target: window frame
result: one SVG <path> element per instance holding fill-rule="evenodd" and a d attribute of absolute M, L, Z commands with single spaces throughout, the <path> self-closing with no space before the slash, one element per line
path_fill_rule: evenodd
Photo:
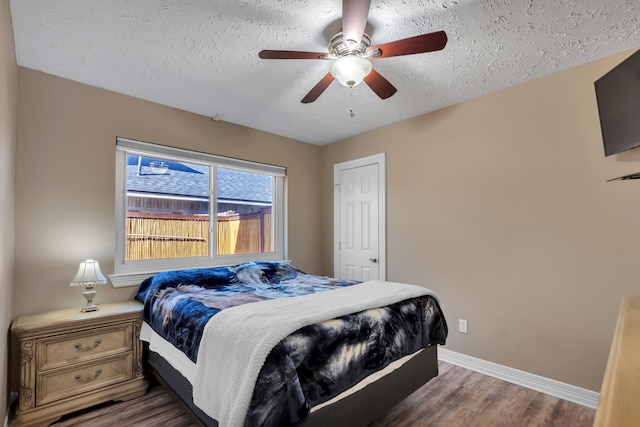
<path fill-rule="evenodd" d="M 144 142 L 118 137 L 116 141 L 115 230 L 114 274 L 108 276 L 114 287 L 135 286 L 149 276 L 161 271 L 232 265 L 250 261 L 280 261 L 285 259 L 287 254 L 286 185 L 286 168 L 282 167 L 211 154 Z M 126 261 L 127 178 L 127 154 L 164 158 L 175 161 L 201 164 L 209 167 L 209 255 L 200 257 L 172 258 Z M 266 174 L 273 177 L 272 209 L 273 221 L 273 252 L 245 254 L 228 254 L 218 255 L 216 248 L 216 237 L 217 228 L 211 218 L 217 218 L 217 167 L 239 170 L 246 172 Z"/>

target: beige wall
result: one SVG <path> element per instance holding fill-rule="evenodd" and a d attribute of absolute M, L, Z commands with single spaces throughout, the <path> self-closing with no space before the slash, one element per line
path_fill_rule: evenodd
<path fill-rule="evenodd" d="M 440 295 L 450 328 L 448 349 L 599 392 L 621 297 L 640 292 L 640 181 L 605 182 L 608 178 L 630 171 L 640 171 L 640 152 L 604 159 L 593 82 L 632 52 L 626 52 L 330 145 L 323 150 L 324 217 L 332 218 L 332 164 L 380 152 L 387 155 L 387 280 L 415 283 L 430 287 Z M 456 332 L 459 318 L 468 319 L 468 335 Z M 332 223 L 325 223 L 325 244 L 331 249 Z M 324 259 L 325 269 L 331 269 L 332 256 L 329 250 Z"/>
<path fill-rule="evenodd" d="M 81 307 L 85 302 L 79 289 L 68 287 L 80 260 L 90 257 L 98 259 L 104 274 L 113 273 L 114 241 L 115 158 L 115 141 L 118 136 L 284 166 L 288 172 L 289 257 L 301 268 L 311 272 L 320 272 L 320 245 L 309 243 L 320 241 L 321 223 L 319 200 L 320 184 L 316 177 L 320 174 L 319 147 L 234 125 L 122 95 L 19 67 L 18 143 L 16 154 L 16 241 L 14 311 L 16 315 L 68 307 Z M 110 285 L 99 287 L 96 302 L 101 303 L 132 298 L 136 288 L 114 289 Z"/>
<path fill-rule="evenodd" d="M 16 142 L 17 78 L 17 68 L 9 5 L 9 0 L 0 0 L 0 330 L 4 332 L 0 340 L 0 407 L 0 422 L 4 422 L 7 405 L 9 350 L 9 330 L 12 313 L 13 273 L 14 251 L 14 155 Z"/>

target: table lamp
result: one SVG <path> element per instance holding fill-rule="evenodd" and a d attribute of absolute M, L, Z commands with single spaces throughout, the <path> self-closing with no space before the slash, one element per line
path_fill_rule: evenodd
<path fill-rule="evenodd" d="M 71 281 L 70 286 L 75 287 L 85 287 L 83 294 L 87 301 L 87 305 L 81 309 L 82 312 L 90 312 L 99 310 L 98 306 L 93 303 L 93 300 L 96 294 L 94 286 L 102 285 L 107 283 L 107 280 L 100 270 L 98 261 L 90 259 L 88 259 L 81 262 L 77 273 L 73 280 Z"/>

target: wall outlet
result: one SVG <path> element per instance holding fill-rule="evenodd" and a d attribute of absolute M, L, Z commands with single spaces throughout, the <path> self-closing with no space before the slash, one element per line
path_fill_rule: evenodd
<path fill-rule="evenodd" d="M 459 332 L 462 333 L 467 334 L 467 320 L 461 319 L 459 319 Z"/>

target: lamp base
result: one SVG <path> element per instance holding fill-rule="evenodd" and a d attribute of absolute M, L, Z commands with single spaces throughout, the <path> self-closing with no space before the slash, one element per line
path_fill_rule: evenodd
<path fill-rule="evenodd" d="M 95 297 L 96 293 L 96 292 L 93 288 L 93 286 L 87 286 L 85 291 L 83 293 L 84 296 L 87 301 L 87 305 L 81 309 L 81 312 L 86 313 L 84 312 L 89 312 L 98 311 L 99 309 L 97 305 L 93 304 L 93 298 Z"/>

